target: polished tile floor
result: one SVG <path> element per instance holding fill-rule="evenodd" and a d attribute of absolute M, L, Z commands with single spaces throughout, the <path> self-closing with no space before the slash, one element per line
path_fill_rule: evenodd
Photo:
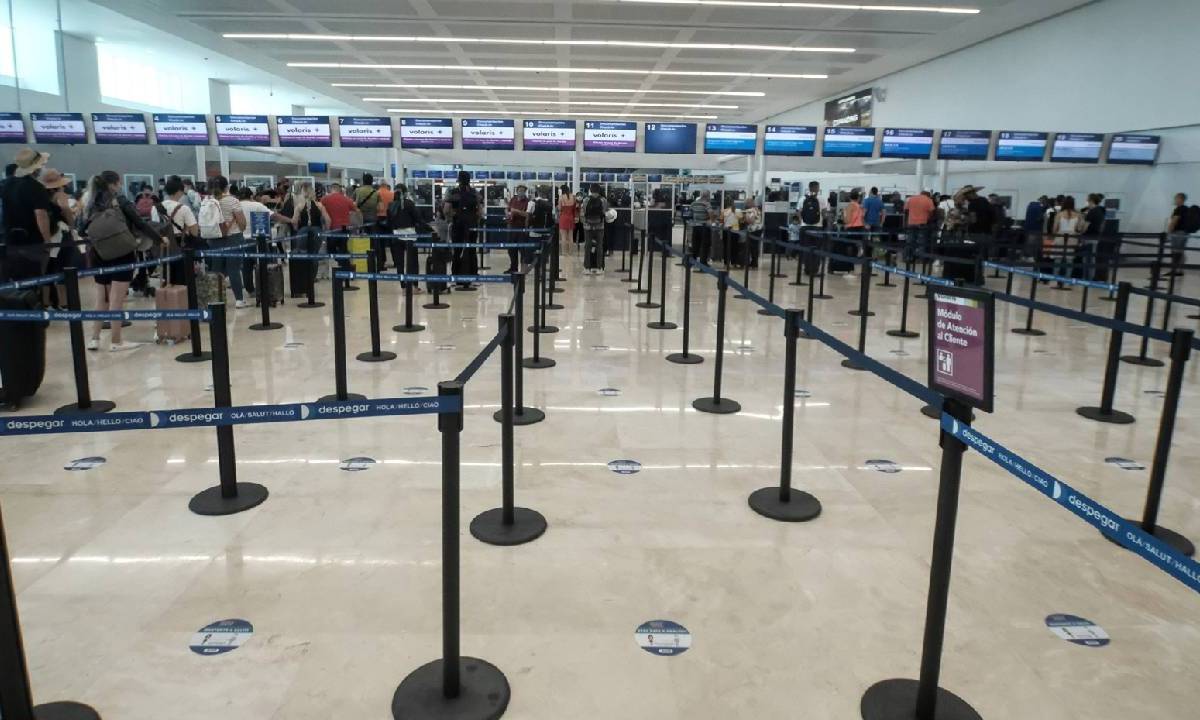
<path fill-rule="evenodd" d="M 542 338 L 557 368 L 525 372 L 526 404 L 546 410 L 546 422 L 516 429 L 518 502 L 546 514 L 550 531 L 533 545 L 503 549 L 479 544 L 464 531 L 472 516 L 499 503 L 499 362 L 494 357 L 468 386 L 463 453 L 463 651 L 502 667 L 512 684 L 512 719 L 856 719 L 862 690 L 880 679 L 917 676 L 939 460 L 936 423 L 918 414 L 920 403 L 873 376 L 839 367 L 840 356 L 812 341 L 800 341 L 793 482 L 821 498 L 825 512 L 811 524 L 777 525 L 748 510 L 747 494 L 778 481 L 783 348 L 782 320 L 757 315 L 748 301 L 729 300 L 724 388 L 745 410 L 729 417 L 695 413 L 691 400 L 711 393 L 717 300 L 711 278 L 695 275 L 692 339 L 705 364 L 679 367 L 662 359 L 679 348 L 681 332 L 646 329 L 658 311 L 642 310 L 617 276 L 582 277 L 572 255 L 562 309 L 548 315 L 563 331 Z M 221 519 L 190 514 L 187 499 L 217 481 L 214 431 L 205 429 L 5 438 L 0 487 L 33 685 L 39 700 L 73 699 L 90 703 L 108 719 L 387 719 L 392 691 L 408 672 L 440 654 L 440 450 L 433 416 L 237 427 L 238 478 L 268 485 L 271 498 L 255 510 Z M 1099 537 L 1091 528 L 978 456 L 967 455 L 942 680 L 986 717 L 1052 720 L 1195 719 L 1200 693 L 1193 671 L 1200 658 L 1200 598 L 1177 581 Z M 1108 335 L 1103 330 L 1039 314 L 1044 339 L 1011 335 L 1025 311 L 1002 305 L 998 317 L 997 410 L 976 423 L 983 431 L 1121 513 L 1140 513 L 1149 470 L 1121 470 L 1106 457 L 1151 462 L 1167 370 L 1122 365 L 1116 406 L 1138 416 L 1134 426 L 1101 425 L 1079 418 L 1073 408 L 1098 402 Z M 451 310 L 417 312 L 429 331 L 404 336 L 385 330 L 400 319 L 396 286 L 383 287 L 384 346 L 400 355 L 395 362 L 365 365 L 352 356 L 368 348 L 367 292 L 348 295 L 350 390 L 387 398 L 455 376 L 492 335 L 510 292 L 502 285 L 450 296 Z M 330 310 L 301 310 L 290 303 L 274 313 L 284 331 L 252 333 L 253 310 L 239 311 L 231 323 L 234 404 L 306 402 L 334 391 Z M 130 353 L 89 355 L 93 394 L 128 410 L 203 406 L 212 402 L 210 366 L 174 363 L 181 348 L 147 346 Z M 1188 369 L 1162 513 L 1163 524 L 1200 539 L 1200 410 L 1194 363 Z M 899 289 L 873 287 L 868 351 L 916 379 L 925 377 L 925 339 L 898 340 L 883 333 L 899 324 Z M 50 335 L 48 380 L 26 412 L 43 414 L 73 399 L 68 334 L 58 325 Z M 818 302 L 817 324 L 850 343 L 857 340 L 857 278 L 835 277 L 826 284 L 834 299 Z M 239 649 L 209 657 L 188 650 L 193 633 L 229 617 L 251 622 L 254 635 Z M 693 633 L 690 651 L 666 658 L 639 650 L 634 630 L 650 619 L 676 621 Z M 1103 627 L 1113 642 L 1099 649 L 1064 642 L 1043 624 L 1050 613 L 1077 614 Z M 667 319 L 680 320 L 682 272 L 672 265 Z M 805 290 L 780 282 L 781 304 L 803 307 Z M 73 459 L 99 456 L 108 462 L 84 472 L 63 469 Z M 1080 292 L 1044 291 L 1041 297 L 1075 306 Z M 914 300 L 908 323 L 923 333 L 925 305 Z M 338 468 L 352 456 L 377 460 L 359 473 Z M 613 459 L 642 463 L 635 475 L 610 472 Z M 892 460 L 900 472 L 878 472 L 870 460 Z M 140 325 L 127 336 L 146 341 L 153 329 Z M 751 282 L 765 291 L 765 271 Z"/>

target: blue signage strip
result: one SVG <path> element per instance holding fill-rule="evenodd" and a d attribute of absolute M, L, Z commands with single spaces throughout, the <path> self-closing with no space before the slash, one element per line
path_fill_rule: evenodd
<path fill-rule="evenodd" d="M 764 142 L 764 155 L 811 157 L 815 155 L 816 149 L 817 128 L 813 126 L 769 125 L 765 127 Z"/>
<path fill-rule="evenodd" d="M 991 131 L 985 130 L 943 130 L 940 137 L 938 159 L 964 160 L 987 160 L 991 143 Z"/>
<path fill-rule="evenodd" d="M 645 128 L 645 152 L 649 154 L 696 154 L 696 147 L 697 124 L 693 123 L 646 123 Z"/>
<path fill-rule="evenodd" d="M 874 155 L 876 141 L 874 128 L 840 127 L 826 127 L 824 131 L 822 151 L 822 156 L 827 157 L 869 158 Z"/>
<path fill-rule="evenodd" d="M 998 135 L 995 157 L 996 161 L 1035 161 L 1040 162 L 1044 160 L 1047 145 L 1048 133 L 1044 132 L 1009 131 L 1001 131 Z"/>
<path fill-rule="evenodd" d="M 933 148 L 934 131 L 930 129 L 896 128 L 884 128 L 880 156 L 884 158 L 909 159 L 931 159 Z"/>
<path fill-rule="evenodd" d="M 741 124 L 707 124 L 704 142 L 704 154 L 732 154 L 753 155 L 757 148 L 757 126 Z"/>
<path fill-rule="evenodd" d="M 337 279 L 351 280 L 358 279 L 381 281 L 419 282 L 473 283 L 512 283 L 512 277 L 505 275 L 420 275 L 352 272 L 336 271 L 333 276 Z M 490 244 L 486 247 L 495 247 Z"/>
<path fill-rule="evenodd" d="M 0 321 L 29 322 L 68 321 L 148 321 L 171 320 L 195 320 L 206 321 L 211 318 L 207 310 L 181 310 L 135 310 L 113 311 L 67 311 L 45 310 L 0 310 Z"/>
<path fill-rule="evenodd" d="M 145 115 L 138 113 L 92 113 L 91 117 L 94 137 L 96 144 L 148 144 L 148 134 Z"/>

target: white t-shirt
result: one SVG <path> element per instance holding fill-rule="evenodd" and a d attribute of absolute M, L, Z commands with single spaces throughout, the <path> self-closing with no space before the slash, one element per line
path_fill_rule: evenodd
<path fill-rule="evenodd" d="M 176 227 L 176 231 L 180 234 L 186 234 L 188 228 L 198 224 L 196 217 L 188 205 L 168 198 L 161 203 Z M 155 223 L 165 222 L 168 218 L 162 218 L 158 212 L 157 208 L 153 208 L 151 215 L 151 221 Z"/>
<path fill-rule="evenodd" d="M 821 219 L 817 224 L 810 225 L 801 220 L 800 225 L 807 227 L 821 227 L 824 223 L 824 218 L 828 215 L 830 208 L 827 198 L 819 192 L 816 195 L 821 213 Z M 797 207 L 798 214 L 803 207 L 804 201 L 807 197 L 807 193 L 801 200 Z"/>

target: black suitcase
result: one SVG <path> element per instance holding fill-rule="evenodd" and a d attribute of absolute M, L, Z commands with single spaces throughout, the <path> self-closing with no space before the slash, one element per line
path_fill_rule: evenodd
<path fill-rule="evenodd" d="M 256 305 L 260 304 L 265 299 L 271 308 L 284 302 L 284 282 L 282 265 L 278 263 L 269 263 L 266 267 L 266 276 L 267 288 L 261 288 L 257 296 Z"/>
<path fill-rule="evenodd" d="M 830 251 L 837 254 L 852 257 L 857 257 L 857 246 L 853 243 L 833 241 L 830 245 Z M 827 265 L 827 272 L 842 272 L 849 273 L 854 271 L 855 263 L 845 260 L 830 258 Z"/>
<path fill-rule="evenodd" d="M 0 383 L 3 387 L 3 398 L 5 402 L 18 402 L 35 394 L 43 382 L 45 371 L 46 349 L 46 322 L 0 322 Z M 43 310 L 39 290 L 0 290 L 0 310 Z"/>
<path fill-rule="evenodd" d="M 309 289 L 313 287 L 316 270 L 316 261 L 295 259 L 288 262 L 289 293 L 292 298 L 307 297 Z"/>
<path fill-rule="evenodd" d="M 448 263 L 446 257 L 448 250 L 444 249 L 434 249 L 426 260 L 426 275 L 444 275 L 448 274 Z M 435 292 L 444 293 L 447 291 L 447 284 L 443 282 L 427 282 L 427 291 L 431 293 Z"/>
<path fill-rule="evenodd" d="M 455 248 L 452 265 L 453 275 L 474 275 L 478 274 L 478 260 L 477 249 L 473 248 Z"/>

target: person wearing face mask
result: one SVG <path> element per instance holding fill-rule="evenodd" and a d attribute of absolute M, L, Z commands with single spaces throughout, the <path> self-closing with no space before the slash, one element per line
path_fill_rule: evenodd
<path fill-rule="evenodd" d="M 16 169 L 13 176 L 4 183 L 0 196 L 4 208 L 3 225 L 5 239 L 9 247 L 4 267 L 0 269 L 0 280 L 16 280 L 43 275 L 46 258 L 45 249 L 39 246 L 52 241 L 53 231 L 50 220 L 51 199 L 45 188 L 37 179 L 49 158 L 48 154 L 24 148 L 15 157 Z"/>

